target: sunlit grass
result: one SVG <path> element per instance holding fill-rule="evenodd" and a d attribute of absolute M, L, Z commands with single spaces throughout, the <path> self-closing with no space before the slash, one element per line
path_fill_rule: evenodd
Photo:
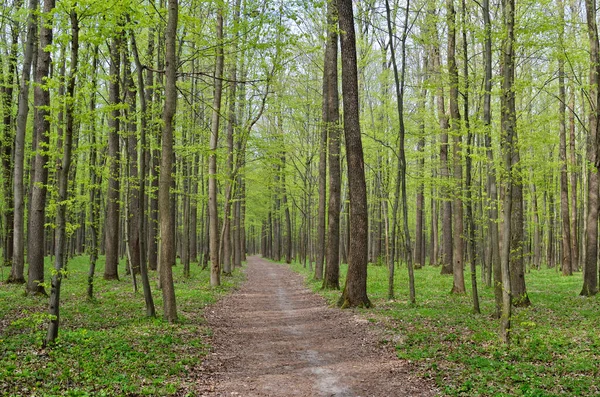
<path fill-rule="evenodd" d="M 421 376 L 432 378 L 444 394 L 458 396 L 600 396 L 600 299 L 578 297 L 582 282 L 581 272 L 569 277 L 564 277 L 554 269 L 535 270 L 525 275 L 532 307 L 516 310 L 512 320 L 512 347 L 508 350 L 500 342 L 498 334 L 499 322 L 493 318 L 494 307 L 493 290 L 479 284 L 482 314 L 473 314 L 470 284 L 470 273 L 465 273 L 468 293 L 461 296 L 451 295 L 452 277 L 439 275 L 440 268 L 428 266 L 415 272 L 417 305 L 410 305 L 408 299 L 408 279 L 406 267 L 396 268 L 395 301 L 387 301 L 388 270 L 384 267 L 370 265 L 367 291 L 376 308 L 362 311 L 372 322 L 377 322 L 386 329 L 385 343 L 393 343 L 399 357 L 415 364 Z M 339 298 L 340 292 L 320 291 L 320 282 L 312 281 L 312 274 L 300 264 L 292 264 L 293 269 L 306 275 L 310 287 L 323 294 L 332 305 Z M 342 285 L 347 266 L 341 266 Z"/>
<path fill-rule="evenodd" d="M 57 345 L 51 349 L 42 350 L 41 345 L 46 332 L 48 299 L 44 297 L 25 297 L 24 286 L 0 284 L 0 395 L 122 395 L 127 394 L 166 395 L 187 390 L 186 379 L 200 364 L 208 350 L 207 337 L 211 332 L 204 323 L 203 308 L 240 282 L 242 275 L 238 270 L 232 278 L 222 278 L 223 286 L 216 289 L 209 288 L 209 273 L 192 264 L 192 277 L 185 279 L 181 265 L 174 268 L 175 285 L 179 319 L 178 324 L 170 324 L 162 320 L 162 293 L 156 287 L 156 273 L 151 271 L 153 295 L 159 319 L 145 318 L 145 307 L 142 291 L 134 294 L 130 277 L 121 274 L 121 281 L 106 281 L 102 279 L 103 262 L 98 263 L 95 285 L 95 300 L 90 302 L 86 298 L 88 257 L 78 257 L 69 262 L 68 278 L 63 281 L 61 313 L 61 327 Z M 45 274 L 51 274 L 49 262 Z"/>

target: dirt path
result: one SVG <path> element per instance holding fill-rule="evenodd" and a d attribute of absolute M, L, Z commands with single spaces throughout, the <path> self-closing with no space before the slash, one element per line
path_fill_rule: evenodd
<path fill-rule="evenodd" d="M 369 330 L 369 324 L 351 312 L 327 307 L 323 299 L 309 291 L 304 285 L 302 277 L 280 264 L 274 264 L 257 257 L 249 257 L 247 268 L 247 280 L 237 292 L 225 298 L 207 310 L 208 325 L 214 331 L 213 344 L 214 348 L 205 365 L 205 370 L 213 375 L 208 395 L 231 396 L 431 396 L 437 394 L 432 385 L 410 374 L 410 369 L 402 362 L 396 359 L 390 349 L 379 347 L 377 336 Z"/>

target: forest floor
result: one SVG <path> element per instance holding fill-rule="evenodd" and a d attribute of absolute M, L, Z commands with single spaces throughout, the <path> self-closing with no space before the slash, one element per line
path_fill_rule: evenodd
<path fill-rule="evenodd" d="M 382 342 L 381 335 L 367 319 L 356 312 L 328 307 L 325 299 L 306 288 L 303 277 L 284 265 L 273 263 L 257 257 L 249 257 L 246 272 L 247 279 L 239 290 L 206 309 L 208 326 L 213 332 L 211 343 L 213 349 L 202 366 L 210 381 L 206 385 L 205 395 L 240 396 L 432 396 L 438 393 L 432 381 L 425 380 L 415 375 L 414 369 L 407 361 L 398 359 L 389 345 Z"/>

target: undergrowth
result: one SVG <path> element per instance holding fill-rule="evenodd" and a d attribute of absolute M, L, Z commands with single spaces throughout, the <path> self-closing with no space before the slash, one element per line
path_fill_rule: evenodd
<path fill-rule="evenodd" d="M 62 281 L 60 330 L 57 345 L 50 349 L 42 349 L 42 341 L 46 334 L 48 298 L 44 297 L 26 297 L 23 285 L 0 284 L 0 395 L 17 396 L 45 396 L 58 395 L 81 396 L 152 395 L 185 394 L 192 381 L 191 375 L 208 351 L 207 337 L 210 333 L 203 316 L 204 308 L 241 281 L 242 273 L 238 271 L 234 276 L 222 278 L 223 286 L 215 289 L 209 287 L 209 271 L 202 271 L 193 265 L 191 278 L 184 278 L 181 265 L 174 268 L 175 286 L 179 320 L 175 325 L 162 320 L 162 292 L 156 288 L 156 272 L 151 272 L 151 284 L 158 318 L 146 318 L 142 291 L 134 294 L 130 276 L 121 275 L 121 281 L 106 281 L 102 279 L 103 257 L 98 264 L 94 288 L 96 298 L 92 301 L 86 300 L 88 257 L 76 257 L 69 262 L 67 278 Z M 45 275 L 52 274 L 48 262 Z"/>
<path fill-rule="evenodd" d="M 385 267 L 370 265 L 368 271 L 368 294 L 376 308 L 360 311 L 372 322 L 383 326 L 386 331 L 385 343 L 391 343 L 395 346 L 398 357 L 411 362 L 423 377 L 431 378 L 445 395 L 458 396 L 600 396 L 600 334 L 598 326 L 600 319 L 600 301 L 598 297 L 586 298 L 578 296 L 582 283 L 581 272 L 566 278 L 554 269 L 533 270 L 525 275 L 532 307 L 515 310 L 512 320 L 512 344 L 509 350 L 499 340 L 499 321 L 493 318 L 494 306 L 493 289 L 479 284 L 482 314 L 473 314 L 470 288 L 465 295 L 451 295 L 452 276 L 441 276 L 439 267 L 428 266 L 415 271 L 417 305 L 411 305 L 408 300 L 408 280 L 406 267 L 396 269 L 395 291 L 396 301 L 387 300 L 388 271 Z M 340 291 L 322 291 L 320 282 L 314 281 L 311 272 L 296 262 L 290 266 L 305 276 L 312 289 L 322 294 L 333 306 L 339 297 Z M 347 268 L 344 264 L 341 269 L 342 279 L 340 283 L 342 287 Z M 465 272 L 465 281 L 470 283 L 470 273 Z"/>

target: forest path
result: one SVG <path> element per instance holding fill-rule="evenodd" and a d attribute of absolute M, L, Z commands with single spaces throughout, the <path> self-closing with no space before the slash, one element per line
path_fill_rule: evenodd
<path fill-rule="evenodd" d="M 269 262 L 259 257 L 249 257 L 246 269 L 247 279 L 240 289 L 207 309 L 206 314 L 209 327 L 214 331 L 212 352 L 205 363 L 205 369 L 214 376 L 208 395 L 232 396 L 432 396 L 437 393 L 431 384 L 410 374 L 410 367 L 394 357 L 392 349 L 381 347 L 375 334 L 369 331 L 369 323 L 352 312 L 329 308 L 323 298 L 306 289 L 302 277 L 285 266 Z"/>

